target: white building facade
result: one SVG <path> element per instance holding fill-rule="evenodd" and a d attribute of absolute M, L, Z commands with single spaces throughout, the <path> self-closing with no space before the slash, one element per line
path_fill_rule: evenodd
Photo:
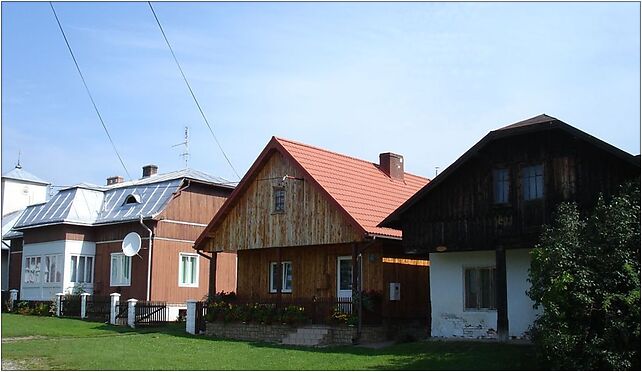
<path fill-rule="evenodd" d="M 495 261 L 495 251 L 489 251 L 430 253 L 431 268 L 430 273 L 430 283 L 432 310 L 432 337 L 495 338 L 497 329 L 497 311 L 494 307 L 494 280 L 490 277 L 494 275 Z M 528 272 L 530 261 L 529 249 L 506 250 L 506 271 L 509 329 L 509 337 L 523 338 L 538 314 L 533 302 L 526 293 L 530 287 L 528 280 Z M 478 276 L 485 271 L 489 280 L 470 280 L 474 276 Z M 482 283 L 488 288 L 469 288 L 472 283 Z M 483 297 L 487 291 L 488 302 L 481 299 L 477 302 L 477 297 Z M 475 299 L 469 298 L 476 295 Z"/>

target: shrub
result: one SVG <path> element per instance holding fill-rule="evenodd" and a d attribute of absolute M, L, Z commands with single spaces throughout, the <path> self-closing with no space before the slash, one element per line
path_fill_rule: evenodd
<path fill-rule="evenodd" d="M 559 206 L 552 226 L 545 229 L 539 245 L 533 250 L 529 279 L 532 285 L 528 294 L 543 311 L 533 325 L 532 333 L 538 355 L 545 366 L 556 369 L 607 369 L 611 370 L 640 369 L 640 190 L 639 184 L 625 186 L 619 194 L 608 201 L 600 196 L 594 209 L 588 218 L 581 217 L 577 206 L 573 204 L 563 204 Z"/>

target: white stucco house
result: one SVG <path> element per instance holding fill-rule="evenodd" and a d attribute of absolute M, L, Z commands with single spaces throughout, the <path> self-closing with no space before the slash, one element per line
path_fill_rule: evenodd
<path fill-rule="evenodd" d="M 498 338 L 502 340 L 527 337 L 529 329 L 539 313 L 527 293 L 530 287 L 528 279 L 532 250 L 538 242 L 543 226 L 552 221 L 554 211 L 561 202 L 575 201 L 583 211 L 593 206 L 599 193 L 609 197 L 622 183 L 640 178 L 640 158 L 623 151 L 553 117 L 543 114 L 490 132 L 382 222 L 382 226 L 402 229 L 404 250 L 430 259 L 429 283 L 431 304 L 431 333 L 433 337 Z"/>
<path fill-rule="evenodd" d="M 31 204 L 36 204 L 46 202 L 49 194 L 49 183 L 23 169 L 19 162 L 15 168 L 2 175 L 1 182 L 1 199 L 2 221 L 2 237 L 9 233 L 24 209 Z M 2 290 L 8 290 L 10 286 L 9 279 L 11 256 L 9 239 L 2 239 Z"/>

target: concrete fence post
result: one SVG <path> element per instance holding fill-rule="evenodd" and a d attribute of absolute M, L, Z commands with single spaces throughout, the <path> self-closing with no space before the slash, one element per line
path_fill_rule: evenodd
<path fill-rule="evenodd" d="M 61 316 L 62 297 L 64 296 L 64 293 L 57 293 L 55 294 L 56 298 L 56 316 L 59 317 Z"/>
<path fill-rule="evenodd" d="M 118 293 L 111 293 L 110 296 L 111 297 L 110 301 L 110 324 L 114 325 L 118 325 L 117 324 L 118 307 L 120 300 L 120 296 L 122 296 Z"/>
<path fill-rule="evenodd" d="M 136 303 L 139 301 L 135 299 L 129 299 L 128 302 L 128 314 L 127 323 L 129 327 L 134 328 L 135 328 L 135 311 Z"/>
<path fill-rule="evenodd" d="M 80 315 L 81 319 L 83 319 L 87 318 L 87 314 L 86 316 L 87 310 L 87 299 L 90 294 L 88 293 L 83 293 L 79 296 L 81 296 L 81 310 Z"/>
<path fill-rule="evenodd" d="M 8 292 L 10 292 L 10 310 L 13 311 L 16 302 L 18 298 L 18 290 L 16 289 L 12 289 Z"/>
<path fill-rule="evenodd" d="M 195 300 L 190 300 L 192 299 L 186 301 L 187 306 L 186 325 L 186 332 L 190 334 L 196 334 L 196 307 L 197 301 Z"/>

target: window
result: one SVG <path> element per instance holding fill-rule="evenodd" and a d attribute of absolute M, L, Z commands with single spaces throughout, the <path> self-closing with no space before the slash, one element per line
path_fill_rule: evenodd
<path fill-rule="evenodd" d="M 131 282 L 131 257 L 126 256 L 121 253 L 112 253 L 111 258 L 111 269 L 110 286 L 129 286 Z"/>
<path fill-rule="evenodd" d="M 44 257 L 44 283 L 58 283 L 62 282 L 62 255 L 48 255 Z"/>
<path fill-rule="evenodd" d="M 131 204 L 135 204 L 140 203 L 140 196 L 136 194 L 131 194 L 127 196 L 123 205 Z"/>
<path fill-rule="evenodd" d="M 289 261 L 287 262 L 282 262 L 281 265 L 282 269 L 281 278 L 282 283 L 281 286 L 281 293 L 292 293 L 292 265 Z M 270 293 L 277 293 L 277 282 L 278 266 L 277 262 L 270 262 Z"/>
<path fill-rule="evenodd" d="M 40 273 L 41 257 L 25 257 L 24 278 L 24 283 L 29 284 L 40 283 Z"/>
<path fill-rule="evenodd" d="M 496 309 L 495 296 L 495 267 L 488 267 L 484 268 L 466 268 L 464 272 L 465 310 L 474 310 L 485 309 L 492 310 Z"/>
<path fill-rule="evenodd" d="M 93 257 L 87 256 L 72 255 L 70 262 L 70 271 L 71 277 L 70 281 L 74 283 L 92 283 L 93 279 Z"/>
<path fill-rule="evenodd" d="M 543 177 L 543 167 L 541 164 L 539 165 L 524 167 L 522 170 L 522 188 L 523 196 L 524 200 L 532 200 L 539 199 L 543 197 L 543 190 L 544 186 Z"/>
<path fill-rule="evenodd" d="M 274 205 L 273 212 L 278 213 L 283 213 L 285 210 L 285 190 L 282 186 L 273 188 L 274 201 Z"/>
<path fill-rule="evenodd" d="M 494 203 L 499 204 L 509 203 L 509 173 L 507 168 L 493 170 L 494 197 Z"/>
<path fill-rule="evenodd" d="M 192 254 L 183 253 L 179 253 L 179 286 L 188 287 L 198 287 L 198 255 Z"/>

